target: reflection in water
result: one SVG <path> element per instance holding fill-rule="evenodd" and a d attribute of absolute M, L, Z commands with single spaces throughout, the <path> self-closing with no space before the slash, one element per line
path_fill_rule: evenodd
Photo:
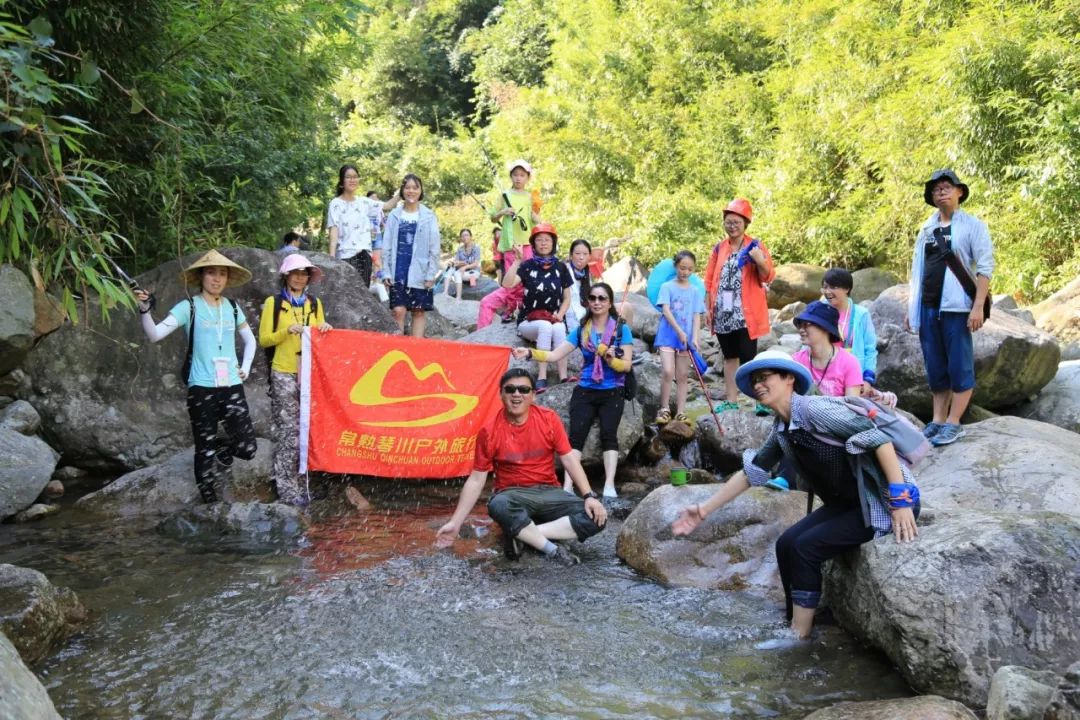
<path fill-rule="evenodd" d="M 781 628 L 779 603 L 731 593 L 667 588 L 642 579 L 618 561 L 613 550 L 618 523 L 579 548 L 584 565 L 563 569 L 532 555 L 513 565 L 498 557 L 493 536 L 457 542 L 452 552 L 433 549 L 434 530 L 452 507 L 374 499 L 376 510 L 366 516 L 318 520 L 296 552 L 256 554 L 191 548 L 138 527 L 78 517 L 73 509 L 35 526 L 0 526 L 0 560 L 40 569 L 56 583 L 74 588 L 94 616 L 86 632 L 38 669 L 62 716 L 69 718 L 672 718 L 716 716 L 798 718 L 832 702 L 908 695 L 908 689 L 880 656 L 857 646 L 844 632 L 826 626 L 815 641 L 790 650 L 763 653 L 752 646 Z"/>

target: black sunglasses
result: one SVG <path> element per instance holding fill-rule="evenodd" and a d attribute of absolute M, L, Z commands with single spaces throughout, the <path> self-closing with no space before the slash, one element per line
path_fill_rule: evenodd
<path fill-rule="evenodd" d="M 609 298 L 605 295 L 595 295 L 591 294 L 587 296 L 587 300 L 596 302 L 605 301 L 609 301 Z"/>
<path fill-rule="evenodd" d="M 502 393 L 509 395 L 516 394 L 527 395 L 533 392 L 532 386 L 528 385 L 517 385 L 507 384 L 502 387 Z"/>

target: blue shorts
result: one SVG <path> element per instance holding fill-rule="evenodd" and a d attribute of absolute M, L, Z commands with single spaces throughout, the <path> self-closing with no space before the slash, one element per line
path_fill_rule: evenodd
<path fill-rule="evenodd" d="M 434 307 L 433 289 L 419 289 L 408 287 L 402 283 L 394 283 L 391 287 L 389 293 L 389 305 L 391 309 L 395 307 L 403 307 L 412 311 L 432 311 Z"/>
<path fill-rule="evenodd" d="M 919 336 L 929 386 L 932 393 L 945 391 L 962 392 L 973 389 L 975 384 L 973 345 L 972 335 L 967 326 L 969 314 L 965 312 L 941 312 L 933 308 L 921 308 Z"/>

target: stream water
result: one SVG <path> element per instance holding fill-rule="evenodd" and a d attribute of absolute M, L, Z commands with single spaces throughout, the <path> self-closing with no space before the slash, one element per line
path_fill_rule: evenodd
<path fill-rule="evenodd" d="M 301 547 L 272 553 L 245 546 L 194 545 L 160 536 L 146 526 L 79 515 L 73 507 L 36 525 L 0 525 L 0 561 L 39 569 L 55 584 L 72 587 L 92 613 L 90 625 L 37 670 L 64 718 L 675 718 L 730 717 L 799 718 L 834 702 L 910 695 L 910 691 L 881 655 L 860 646 L 837 627 L 822 627 L 813 641 L 783 650 L 760 651 L 753 646 L 782 630 L 780 604 L 736 593 L 665 587 L 641 577 L 620 562 L 613 551 L 619 523 L 579 547 L 583 565 L 563 569 L 534 556 L 512 564 L 481 540 L 458 540 L 452 552 L 432 548 L 433 530 L 453 510 L 446 497 L 418 500 L 406 490 L 372 496 L 376 510 L 368 515 L 325 520 L 312 527 Z"/>

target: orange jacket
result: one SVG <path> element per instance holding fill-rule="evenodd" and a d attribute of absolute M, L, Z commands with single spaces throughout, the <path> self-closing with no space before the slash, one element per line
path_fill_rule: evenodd
<path fill-rule="evenodd" d="M 763 242 L 758 242 L 765 255 L 768 268 L 767 276 L 763 278 L 759 274 L 756 263 L 748 263 L 743 267 L 742 290 L 742 306 L 750 339 L 756 339 L 771 332 L 766 295 L 763 283 L 771 282 L 775 277 L 775 268 L 769 251 Z M 721 272 L 732 251 L 730 240 L 726 238 L 713 248 L 705 273 L 706 298 L 706 313 L 708 326 L 711 331 Z M 743 242 L 748 244 L 754 239 L 746 234 Z"/>

